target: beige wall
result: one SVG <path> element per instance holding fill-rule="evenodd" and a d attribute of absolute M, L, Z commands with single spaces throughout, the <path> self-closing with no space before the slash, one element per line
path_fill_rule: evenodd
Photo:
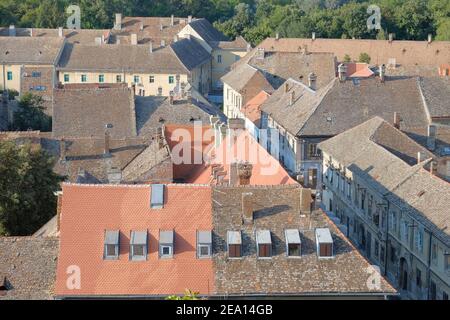
<path fill-rule="evenodd" d="M 214 49 L 212 53 L 212 87 L 215 89 L 219 89 L 223 87 L 223 85 L 220 78 L 230 71 L 230 66 L 237 61 L 247 54 L 247 51 L 226 50 L 220 49 Z M 219 60 L 219 56 L 221 57 Z"/>
<path fill-rule="evenodd" d="M 224 99 L 224 111 L 225 115 L 229 118 L 233 118 L 240 117 L 241 112 L 240 111 L 242 104 L 242 95 L 225 83 L 224 84 L 224 89 L 223 93 Z"/>
<path fill-rule="evenodd" d="M 5 85 L 6 89 L 12 89 L 17 91 L 20 92 L 21 68 L 23 67 L 20 65 L 3 65 L 1 66 L 0 79 L 0 87 L 3 91 Z M 7 72 L 12 72 L 12 76 L 13 76 L 12 80 L 7 81 Z"/>

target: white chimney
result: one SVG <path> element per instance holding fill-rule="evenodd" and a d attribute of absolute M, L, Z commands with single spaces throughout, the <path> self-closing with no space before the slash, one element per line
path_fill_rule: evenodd
<path fill-rule="evenodd" d="M 16 35 L 16 30 L 15 25 L 10 25 L 9 28 L 9 36 L 11 37 L 15 37 Z"/>
<path fill-rule="evenodd" d="M 389 42 L 393 42 L 394 38 L 394 34 L 393 33 L 389 33 Z"/>
<path fill-rule="evenodd" d="M 161 40 L 161 44 L 160 42 L 161 47 L 165 47 L 166 45 L 166 44 L 165 40 Z"/>
<path fill-rule="evenodd" d="M 308 81 L 310 89 L 315 90 L 313 91 L 317 90 L 317 75 L 316 77 L 315 73 L 310 73 L 308 77 Z"/>
<path fill-rule="evenodd" d="M 251 45 L 249 42 L 247 45 L 247 52 L 250 52 L 252 49 Z"/>
<path fill-rule="evenodd" d="M 428 34 L 428 43 L 431 44 L 433 39 L 432 38 L 432 34 Z"/>
<path fill-rule="evenodd" d="M 117 30 L 121 30 L 122 28 L 122 14 L 120 13 L 116 13 L 115 16 L 115 22 L 114 29 Z"/>
<path fill-rule="evenodd" d="M 188 18 L 188 23 L 191 23 L 192 21 L 192 15 L 189 15 Z"/>
<path fill-rule="evenodd" d="M 153 53 L 153 43 L 151 40 L 149 43 L 149 52 L 152 53 Z"/>
<path fill-rule="evenodd" d="M 64 28 L 60 27 L 58 29 L 58 37 L 62 38 L 63 36 L 63 29 Z"/>
<path fill-rule="evenodd" d="M 160 31 L 163 31 L 164 27 L 163 24 L 160 24 Z"/>
<path fill-rule="evenodd" d="M 279 33 L 277 32 L 275 36 L 275 39 L 278 40 L 279 40 Z"/>
<path fill-rule="evenodd" d="M 312 40 L 314 41 L 316 38 L 316 33 L 314 32 L 312 32 Z"/>
<path fill-rule="evenodd" d="M 171 18 L 171 24 L 169 25 L 174 26 L 174 16 L 172 13 Z"/>
<path fill-rule="evenodd" d="M 174 42 L 177 42 L 179 39 L 178 35 L 175 35 L 174 38 Z"/>
<path fill-rule="evenodd" d="M 144 29 L 144 23 L 142 20 L 140 23 L 140 31 L 143 31 Z"/>
<path fill-rule="evenodd" d="M 138 34 L 133 33 L 130 35 L 131 39 L 131 43 L 132 45 L 136 45 L 138 44 L 137 35 Z"/>
<path fill-rule="evenodd" d="M 101 45 L 102 43 L 102 38 L 100 37 L 95 37 L 95 44 L 97 45 Z"/>
<path fill-rule="evenodd" d="M 394 126 L 395 128 L 400 129 L 400 118 L 398 113 L 396 112 L 394 112 Z"/>
<path fill-rule="evenodd" d="M 30 37 L 33 37 L 33 28 L 31 28 L 29 29 Z"/>
<path fill-rule="evenodd" d="M 425 154 L 422 152 L 420 150 L 417 154 L 417 160 L 418 164 L 424 161 L 425 159 Z"/>
<path fill-rule="evenodd" d="M 385 82 L 386 67 L 383 63 L 381 66 L 380 64 L 379 70 L 379 74 L 381 82 Z"/>
<path fill-rule="evenodd" d="M 341 82 L 345 82 L 346 81 L 347 73 L 347 66 L 344 64 L 339 64 L 338 69 L 338 75 L 339 79 Z"/>

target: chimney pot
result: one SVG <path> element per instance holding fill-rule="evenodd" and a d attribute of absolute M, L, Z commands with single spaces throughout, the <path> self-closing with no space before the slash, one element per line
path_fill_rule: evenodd
<path fill-rule="evenodd" d="M 253 223 L 253 218 L 254 220 L 253 213 L 253 194 L 251 193 L 242 193 L 242 208 L 243 220 L 245 224 L 249 224 Z"/>
<path fill-rule="evenodd" d="M 379 70 L 379 74 L 381 82 L 384 83 L 386 79 L 386 68 L 385 64 L 381 64 L 383 65 L 380 65 Z"/>
<path fill-rule="evenodd" d="M 188 23 L 191 23 L 192 21 L 192 15 L 189 15 L 188 18 Z"/>
<path fill-rule="evenodd" d="M 394 34 L 393 33 L 389 33 L 389 37 L 388 35 L 389 39 L 390 44 L 392 41 L 393 43 L 394 38 Z"/>
<path fill-rule="evenodd" d="M 400 129 L 400 118 L 397 112 L 394 112 L 394 127 L 398 129 Z"/>
<path fill-rule="evenodd" d="M 115 22 L 114 29 L 117 30 L 121 30 L 122 28 L 122 14 L 120 13 L 116 13 L 115 16 Z"/>
<path fill-rule="evenodd" d="M 310 89 L 314 90 L 315 92 L 317 89 L 317 77 L 315 73 L 310 73 L 308 77 L 308 80 Z"/>
<path fill-rule="evenodd" d="M 312 40 L 314 41 L 316 38 L 316 33 L 314 32 L 312 32 Z"/>
<path fill-rule="evenodd" d="M 60 27 L 58 29 L 58 35 L 61 39 L 63 36 L 63 29 L 64 28 Z"/>
<path fill-rule="evenodd" d="M 275 39 L 278 40 L 279 40 L 279 33 L 277 32 L 275 36 Z"/>

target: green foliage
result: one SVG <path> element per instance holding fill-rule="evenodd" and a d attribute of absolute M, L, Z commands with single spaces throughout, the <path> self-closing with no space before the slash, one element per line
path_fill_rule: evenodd
<path fill-rule="evenodd" d="M 344 62 L 348 63 L 351 62 L 351 58 L 347 53 L 344 57 Z"/>
<path fill-rule="evenodd" d="M 17 236 L 29 235 L 33 233 L 51 218 L 56 212 L 56 199 L 54 192 L 58 190 L 61 177 L 57 176 L 53 171 L 53 159 L 41 149 L 27 145 L 18 146 L 12 142 L 7 141 L 5 142 L 0 142 L 0 235 Z"/>
<path fill-rule="evenodd" d="M 21 98 L 18 105 L 18 111 L 14 113 L 14 118 L 13 125 L 11 129 L 14 130 L 24 131 L 29 130 L 52 131 L 52 126 L 51 117 L 45 114 L 43 104 L 43 100 L 40 96 L 31 94 L 32 93 L 25 93 Z"/>
<path fill-rule="evenodd" d="M 19 92 L 17 90 L 13 89 L 7 89 L 9 100 L 14 100 L 19 94 Z M 4 91 L 2 90 L 0 90 L 0 94 L 3 94 Z"/>
<path fill-rule="evenodd" d="M 367 53 L 361 53 L 359 57 L 359 62 L 370 64 L 371 58 Z"/>
<path fill-rule="evenodd" d="M 310 37 L 313 31 L 318 37 L 333 38 L 355 38 L 386 39 L 387 33 L 395 33 L 397 39 L 426 40 L 428 33 L 435 34 L 439 40 L 449 40 L 450 0 L 379 0 L 374 3 L 380 6 L 382 18 L 382 28 L 379 32 L 367 30 L 366 23 L 368 18 L 367 7 L 374 1 L 364 0 L 93 0 L 0 0 L 0 25 L 5 26 L 13 24 L 23 27 L 55 27 L 65 25 L 67 16 L 65 9 L 70 4 L 77 4 L 81 7 L 82 28 L 111 28 L 114 20 L 114 13 L 119 12 L 129 16 L 184 16 L 191 15 L 205 18 L 214 23 L 216 27 L 231 38 L 241 35 L 255 45 L 267 36 L 272 36 L 278 31 L 282 37 Z"/>
<path fill-rule="evenodd" d="M 191 290 L 190 289 L 186 289 L 184 295 L 184 296 L 171 295 L 171 296 L 166 297 L 166 300 L 199 300 L 198 295 L 199 294 L 198 292 L 194 292 Z"/>

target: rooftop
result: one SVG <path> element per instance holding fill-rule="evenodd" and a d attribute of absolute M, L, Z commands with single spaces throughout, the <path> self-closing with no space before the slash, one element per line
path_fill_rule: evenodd
<path fill-rule="evenodd" d="M 258 128 L 260 127 L 261 113 L 261 106 L 270 96 L 270 94 L 264 91 L 261 91 L 261 92 L 251 99 L 241 108 L 241 112 L 243 113 L 245 117 L 254 123 Z"/>
<path fill-rule="evenodd" d="M 449 104 L 450 90 L 450 78 L 430 77 L 424 77 L 420 79 L 420 84 L 426 104 L 429 113 L 431 118 L 435 119 L 444 118 L 450 118 L 450 108 Z"/>

